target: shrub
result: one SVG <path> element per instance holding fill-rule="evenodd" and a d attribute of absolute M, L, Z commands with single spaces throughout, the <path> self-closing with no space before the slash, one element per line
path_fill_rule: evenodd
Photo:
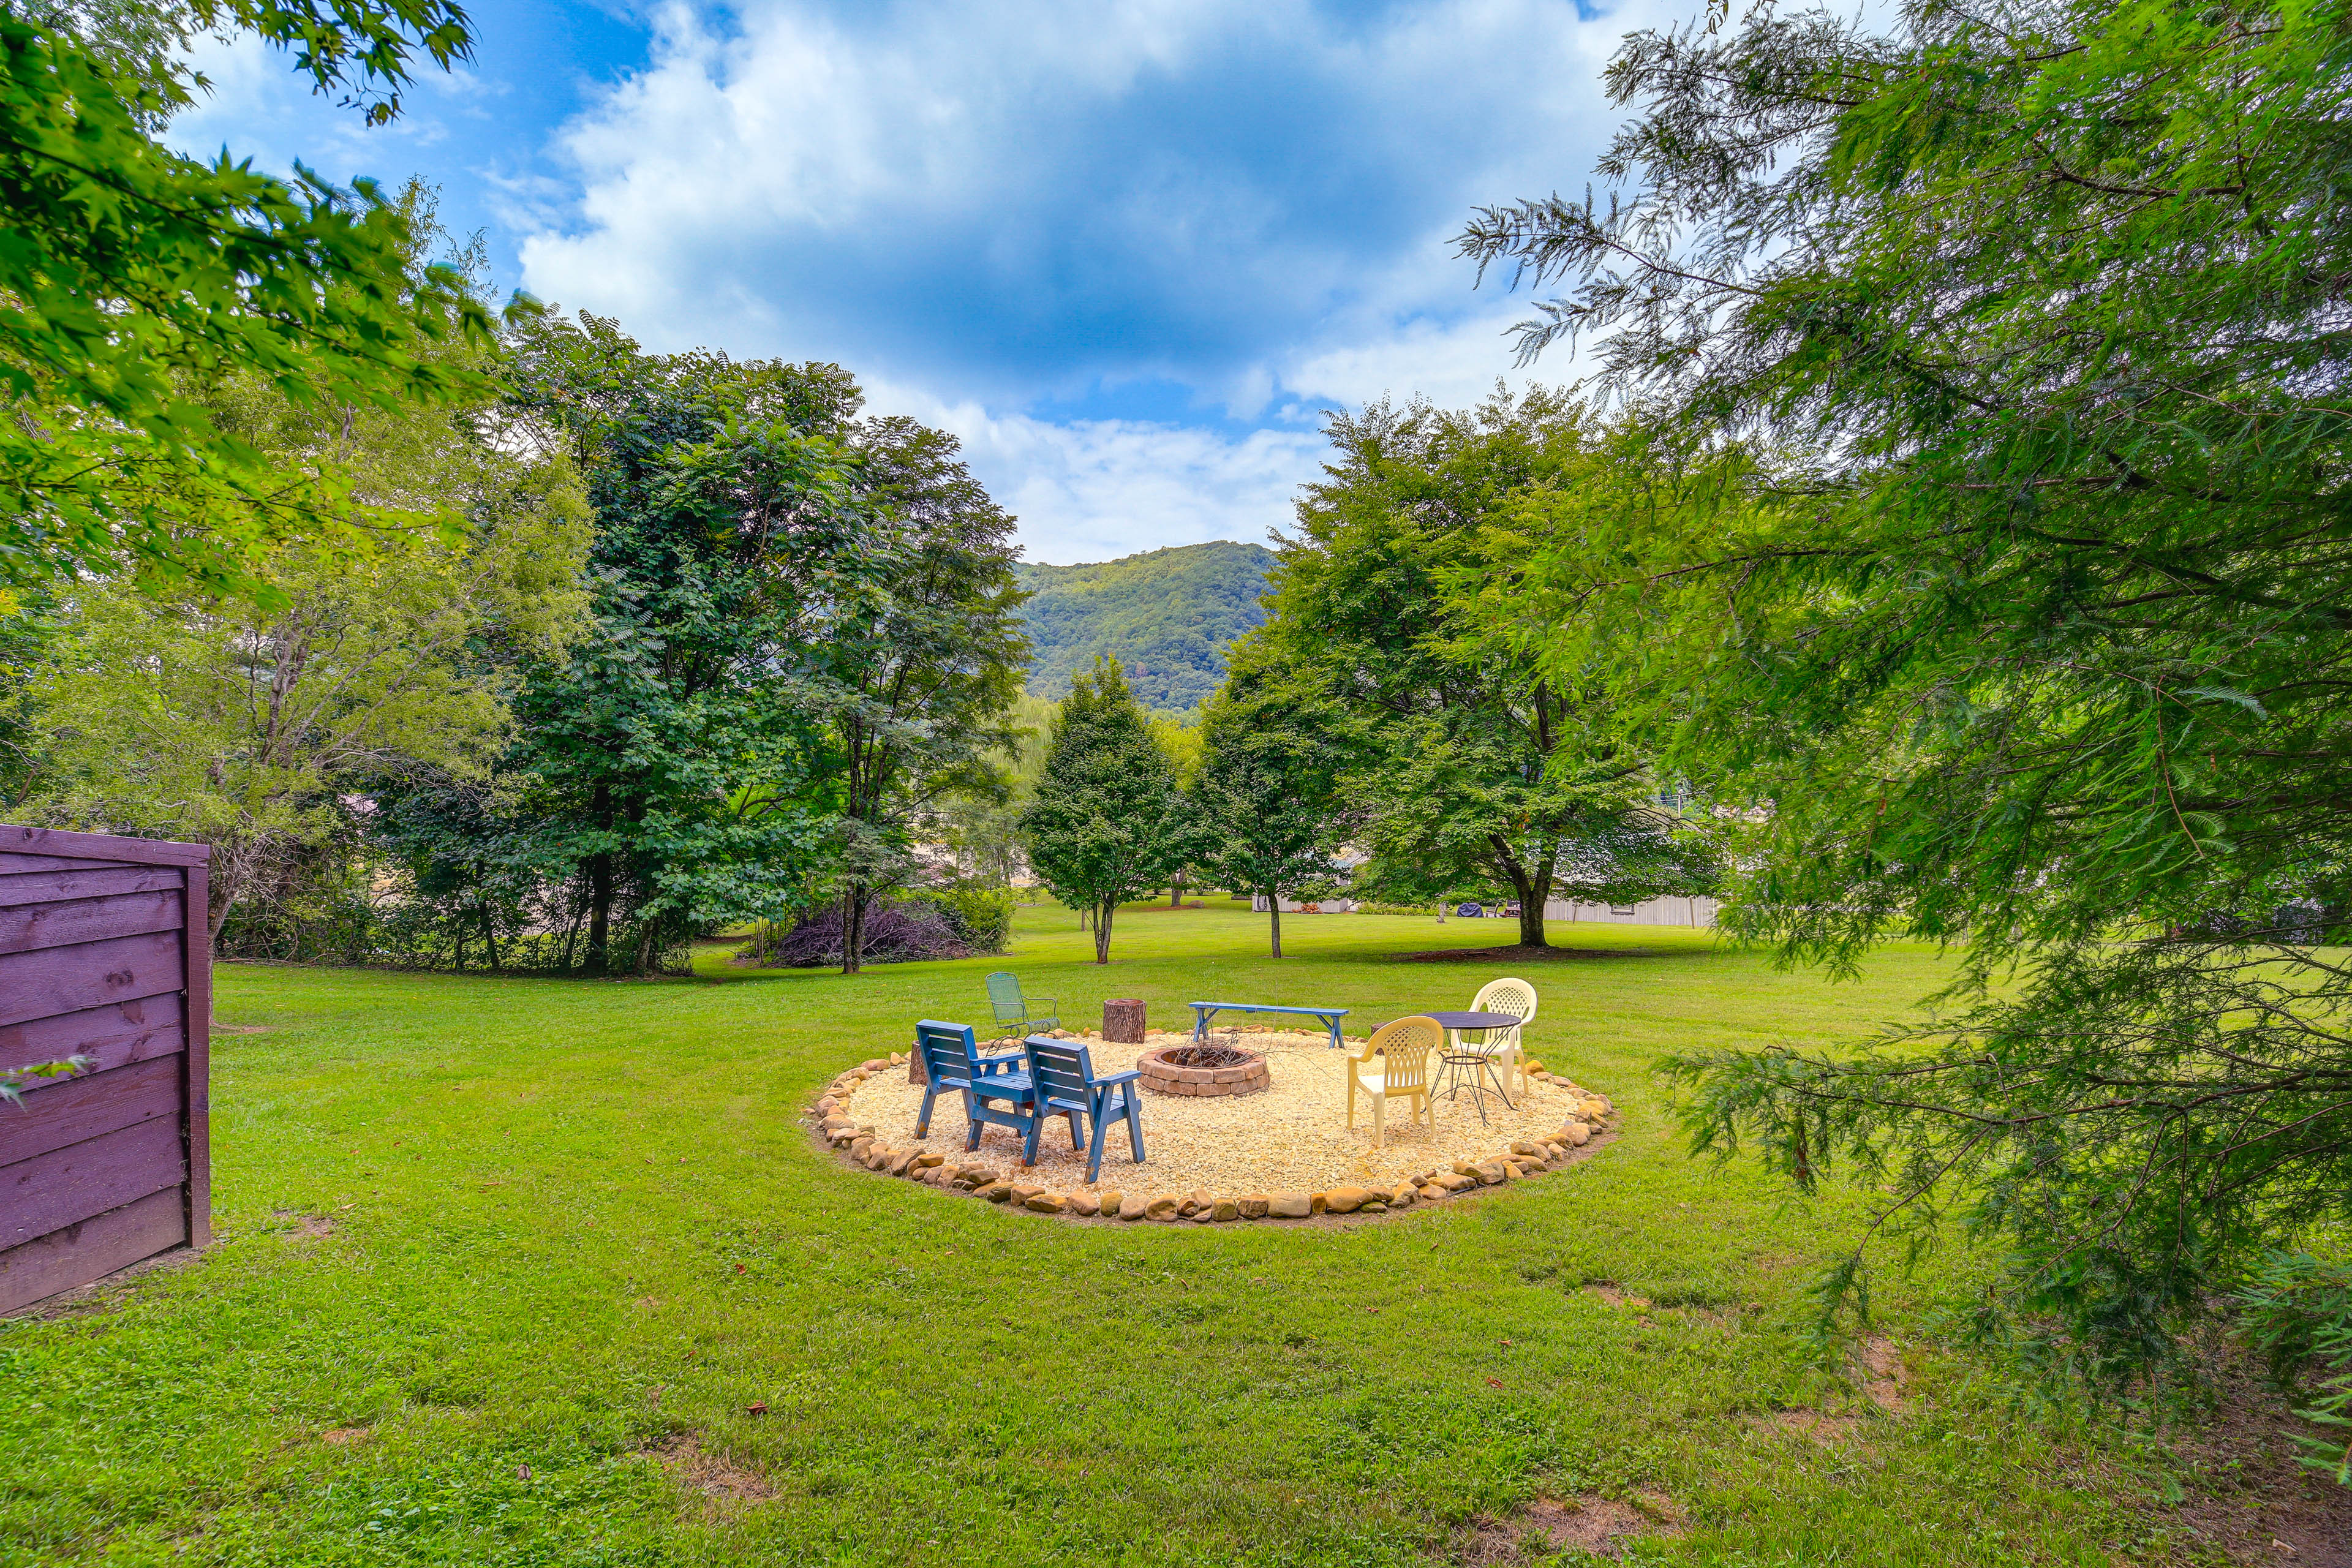
<path fill-rule="evenodd" d="M 970 957 L 973 952 L 937 906 L 925 900 L 877 903 L 867 911 L 860 962 L 876 963 Z M 839 964 L 843 958 L 843 921 L 838 905 L 828 905 L 807 914 L 761 959 L 751 943 L 740 952 L 764 967 L 818 967 Z"/>
<path fill-rule="evenodd" d="M 1010 933 L 1014 897 L 1010 889 L 961 881 L 915 892 L 906 902 L 932 909 L 972 954 L 992 954 L 1003 952 Z"/>

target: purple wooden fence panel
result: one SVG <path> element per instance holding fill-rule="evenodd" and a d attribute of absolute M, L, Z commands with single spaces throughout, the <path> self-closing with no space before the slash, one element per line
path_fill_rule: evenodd
<path fill-rule="evenodd" d="M 20 1107 L 0 1104 L 0 1314 L 20 1308 L 170 1248 L 210 1240 L 208 1096 L 210 958 L 206 921 L 206 847 L 0 826 L 0 1068 L 83 1056 L 89 1065 L 69 1077 L 29 1080 Z"/>

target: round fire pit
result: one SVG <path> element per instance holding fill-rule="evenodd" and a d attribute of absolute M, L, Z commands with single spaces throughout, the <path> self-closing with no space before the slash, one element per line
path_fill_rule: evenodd
<path fill-rule="evenodd" d="M 1240 1096 L 1264 1091 L 1270 1088 L 1270 1076 L 1265 1058 L 1257 1052 L 1239 1051 L 1244 1060 L 1239 1065 L 1207 1067 L 1180 1066 L 1183 1058 L 1196 1047 L 1189 1044 L 1149 1050 L 1136 1059 L 1141 1088 L 1166 1094 L 1198 1097 Z"/>

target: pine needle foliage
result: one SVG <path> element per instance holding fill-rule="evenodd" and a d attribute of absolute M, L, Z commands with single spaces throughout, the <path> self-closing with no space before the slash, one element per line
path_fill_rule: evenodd
<path fill-rule="evenodd" d="M 1690 442 L 1713 472 L 1707 493 L 1672 511 L 1598 519 L 1538 568 L 1561 668 L 1607 668 L 1674 737 L 1669 762 L 1756 810 L 1762 841 L 1729 919 L 1791 960 L 1846 966 L 1895 928 L 1966 945 L 1968 975 L 1934 1022 L 1855 1053 L 1696 1051 L 1672 1059 L 1700 1149 L 1756 1149 L 1802 1187 L 1844 1174 L 1885 1194 L 1877 1233 L 1926 1247 L 1954 1219 L 2002 1259 L 1974 1315 L 1983 1333 L 2094 1376 L 2137 1377 L 2172 1361 L 2185 1330 L 2275 1248 L 2329 1235 L 2352 1202 L 2352 969 L 2335 947 L 2352 923 L 2352 550 L 2346 267 L 2352 207 L 2352 8 L 2344 4 L 2026 3 L 1907 5 L 1888 32 L 1824 11 L 1773 12 L 1629 38 L 1608 74 L 1614 99 L 1641 108 L 1600 165 L 1619 195 L 1529 202 L 1478 214 L 1461 244 L 1479 262 L 1572 285 L 1524 326 L 1522 351 L 1586 337 L 1599 389 Z M 1867 1309 L 1861 1252 L 1824 1299 Z"/>

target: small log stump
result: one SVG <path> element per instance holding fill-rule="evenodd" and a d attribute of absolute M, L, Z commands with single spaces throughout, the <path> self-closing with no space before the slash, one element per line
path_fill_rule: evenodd
<path fill-rule="evenodd" d="M 1106 1041 L 1132 1044 L 1143 1044 L 1146 1028 L 1146 1005 L 1141 999 L 1114 999 L 1104 1002 L 1103 1036 Z"/>

